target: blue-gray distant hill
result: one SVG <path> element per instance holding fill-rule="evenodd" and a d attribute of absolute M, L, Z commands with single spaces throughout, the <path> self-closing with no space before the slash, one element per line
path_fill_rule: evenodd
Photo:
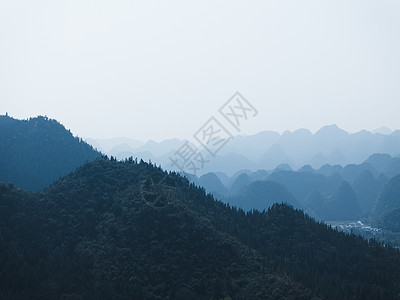
<path fill-rule="evenodd" d="M 374 208 L 373 209 L 373 213 L 375 217 L 375 223 L 382 228 L 396 232 L 400 232 L 400 175 L 397 175 L 390 180 L 385 186 L 383 191 Z"/>
<path fill-rule="evenodd" d="M 34 191 L 38 191 L 49 185 L 59 178 L 66 175 L 87 161 L 91 161 L 102 155 L 98 151 L 77 137 L 74 137 L 70 131 L 65 129 L 63 125 L 54 120 L 41 116 L 24 120 L 15 119 L 6 115 L 0 117 L 0 182 L 11 183 L 21 188 Z"/>
<path fill-rule="evenodd" d="M 260 170 L 254 172 L 245 169 L 239 171 L 230 177 L 222 172 L 214 173 L 210 172 L 199 178 L 193 175 L 188 177 L 191 182 L 202 187 L 217 198 L 229 204 L 246 210 L 257 209 L 261 210 L 266 209 L 275 203 L 287 202 L 296 208 L 301 208 L 318 220 L 333 221 L 354 220 L 371 218 L 372 210 L 375 206 L 387 182 L 395 175 L 400 174 L 400 158 L 385 154 L 372 154 L 365 162 L 357 165 L 353 164 L 344 166 L 327 164 L 318 169 L 314 169 L 309 165 L 305 165 L 296 171 L 291 169 L 289 165 L 281 164 L 272 171 Z"/>
<path fill-rule="evenodd" d="M 398 159 L 397 166 L 400 165 L 400 131 L 378 130 L 371 132 L 364 130 L 354 133 L 347 132 L 334 124 L 323 127 L 314 134 L 306 129 L 298 129 L 292 132 L 288 130 L 281 134 L 271 131 L 265 131 L 252 135 L 241 135 L 237 136 L 227 143 L 196 175 L 200 176 L 212 172 L 223 172 L 230 176 L 242 169 L 247 169 L 254 172 L 259 169 L 272 170 L 281 165 L 288 165 L 293 169 L 297 169 L 305 165 L 309 165 L 316 170 L 327 164 L 345 166 L 351 164 L 360 164 L 376 153 L 386 154 L 391 157 Z M 184 144 L 184 140 L 172 139 L 159 142 L 149 141 L 143 145 L 133 144 L 127 145 L 127 140 L 108 140 L 108 150 L 104 147 L 105 154 L 122 159 L 134 156 L 145 161 L 150 160 L 167 169 L 178 171 L 171 164 L 170 157 Z M 391 164 L 387 166 L 381 165 L 388 157 L 372 157 L 372 162 L 378 164 L 375 168 L 390 177 L 396 175 L 396 165 Z M 96 147 L 103 145 L 105 141 L 88 139 L 89 143 Z M 203 148 L 199 146 L 198 151 L 203 151 L 203 155 L 208 156 Z M 191 147 L 197 147 L 197 144 L 191 144 Z M 379 170 L 380 166 L 384 169 Z"/>

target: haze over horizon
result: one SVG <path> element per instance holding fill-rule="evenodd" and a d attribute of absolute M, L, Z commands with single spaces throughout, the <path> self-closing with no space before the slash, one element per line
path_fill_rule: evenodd
<path fill-rule="evenodd" d="M 26 118 L 43 115 L 56 119 L 78 136 L 98 138 L 127 137 L 145 141 L 151 139 L 158 141 L 169 138 L 190 138 L 238 90 L 258 111 L 257 117 L 246 123 L 241 133 L 252 134 L 265 130 L 282 131 L 308 127 L 313 133 L 325 125 L 334 124 L 351 133 L 365 129 L 370 131 L 383 126 L 395 130 L 400 128 L 398 113 L 400 109 L 400 36 L 398 36 L 400 4 L 395 1 L 370 1 L 316 1 L 258 2 L 230 1 L 228 5 L 222 2 L 204 1 L 197 3 L 174 1 L 163 3 L 152 1 L 80 2 L 76 1 L 0 2 L 0 88 L 1 114 L 7 113 L 16 118 Z"/>
<path fill-rule="evenodd" d="M 135 138 L 134 136 L 122 136 L 117 133 L 113 136 L 105 137 L 81 136 L 72 131 L 70 127 L 69 129 L 62 121 L 55 119 L 50 116 L 44 115 L 31 116 L 24 118 L 18 118 L 9 114 L 7 111 L 5 115 L 12 118 L 20 120 L 27 120 L 33 118 L 42 117 L 46 117 L 55 120 L 64 126 L 66 129 L 71 131 L 73 135 L 87 141 L 89 140 L 94 141 L 106 141 L 111 142 L 111 145 L 118 145 L 122 142 L 118 142 L 118 140 L 131 140 L 136 142 L 140 145 L 150 142 L 161 143 L 164 141 L 173 140 L 193 140 L 193 136 L 185 136 L 179 137 L 175 136 L 169 137 L 168 136 L 155 139 L 148 137 L 144 139 Z M 254 136 L 258 134 L 262 134 L 264 132 L 273 132 L 277 133 L 282 136 L 288 133 L 293 133 L 304 130 L 309 132 L 313 135 L 326 128 L 330 127 L 334 127 L 339 130 L 343 130 L 349 134 L 352 135 L 363 131 L 367 131 L 373 133 L 377 133 L 385 135 L 389 135 L 400 129 L 396 128 L 393 129 L 385 126 L 382 126 L 371 130 L 363 129 L 353 132 L 352 132 L 341 127 L 336 124 L 326 124 L 315 130 L 311 130 L 308 128 L 296 128 L 292 130 L 287 129 L 282 131 L 266 129 L 258 131 L 252 132 L 247 132 L 237 133 L 233 134 L 233 138 L 241 136 L 246 137 Z M 112 140 L 115 140 L 115 143 L 112 143 Z M 93 142 L 89 142 L 90 145 Z"/>
<path fill-rule="evenodd" d="M 400 300 L 400 1 L 390 0 L 292 0 L 154 1 L 0 0 L 0 299 L 165 299 L 174 300 L 237 299 Z"/>

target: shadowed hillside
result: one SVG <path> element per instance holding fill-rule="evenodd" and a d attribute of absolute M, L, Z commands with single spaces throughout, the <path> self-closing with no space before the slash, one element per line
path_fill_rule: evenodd
<path fill-rule="evenodd" d="M 175 173 L 168 174 L 160 169 L 146 163 L 128 160 L 124 163 L 101 158 L 80 168 L 40 193 L 26 192 L 4 184 L 0 185 L 0 252 L 0 294 L 13 299 L 26 298 L 54 299 L 60 296 L 91 299 L 222 299 L 228 296 L 232 299 L 300 299 L 322 298 L 329 299 L 396 299 L 400 290 L 400 255 L 397 250 L 383 246 L 372 240 L 368 242 L 360 237 L 345 235 L 313 220 L 302 212 L 285 205 L 274 205 L 265 212 L 253 211 L 246 213 L 223 204 Z"/>
<path fill-rule="evenodd" d="M 29 190 L 37 191 L 42 189 L 61 177 L 66 175 L 87 161 L 91 161 L 100 156 L 100 153 L 77 137 L 73 137 L 72 133 L 66 130 L 64 126 L 54 120 L 41 116 L 27 120 L 19 120 L 6 116 L 0 116 L 0 182 L 12 183 L 22 188 Z"/>

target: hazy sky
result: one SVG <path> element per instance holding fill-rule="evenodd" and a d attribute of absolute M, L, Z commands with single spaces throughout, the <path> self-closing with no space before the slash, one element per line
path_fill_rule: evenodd
<path fill-rule="evenodd" d="M 250 133 L 266 130 L 284 131 L 304 127 L 314 131 L 324 125 L 334 123 L 349 131 L 387 126 L 394 130 L 400 127 L 400 1 L 339 0 L 325 1 L 231 1 L 144 1 L 34 1 L 0 0 L 0 114 L 7 112 L 18 119 L 42 114 L 58 120 L 78 136 L 99 138 L 122 136 L 145 140 L 192 136 L 235 91 L 240 91 L 258 110 L 258 116 L 244 125 L 243 132 Z"/>

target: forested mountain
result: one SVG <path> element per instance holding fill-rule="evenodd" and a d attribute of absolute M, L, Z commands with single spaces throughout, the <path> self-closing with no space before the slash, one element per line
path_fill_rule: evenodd
<path fill-rule="evenodd" d="M 347 235 L 315 221 L 300 211 L 283 204 L 275 204 L 265 212 L 253 211 L 247 212 L 229 207 L 175 173 L 167 173 L 147 163 L 130 160 L 122 162 L 100 158 L 93 162 L 87 163 L 41 192 L 27 192 L 6 184 L 0 184 L 0 296 L 8 299 L 225 299 L 398 299 L 400 291 L 400 254 L 398 250 L 382 246 L 373 240 L 367 241 L 354 235 Z"/>
<path fill-rule="evenodd" d="M 66 130 L 64 126 L 54 120 L 41 116 L 27 120 L 19 120 L 6 116 L 0 116 L 0 182 L 12 183 L 19 187 L 29 190 L 37 191 L 42 189 L 61 177 L 66 175 L 87 161 L 91 161 L 100 156 L 100 153 L 78 138 L 73 136 L 71 132 Z"/>

